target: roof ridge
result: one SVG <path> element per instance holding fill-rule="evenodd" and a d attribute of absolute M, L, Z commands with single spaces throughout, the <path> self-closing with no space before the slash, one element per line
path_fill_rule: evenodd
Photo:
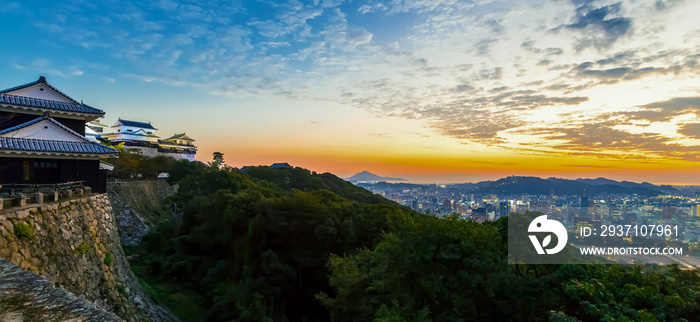
<path fill-rule="evenodd" d="M 63 92 L 59 90 L 47 82 L 46 78 L 44 76 L 40 76 L 38 80 L 28 83 L 20 85 L 10 88 L 4 90 L 0 90 L 0 94 L 3 94 L 9 92 L 18 90 L 39 84 L 43 84 L 47 86 L 68 100 L 76 104 L 81 104 L 74 99 Z"/>
<path fill-rule="evenodd" d="M 148 129 L 159 130 L 153 126 L 150 121 L 146 122 L 140 121 L 136 121 L 123 119 L 120 117 L 117 122 L 118 123 L 111 127 L 118 127 L 119 122 L 120 123 L 124 126 L 140 127 L 143 128 Z M 125 122 L 127 123 L 131 123 L 131 125 L 125 124 Z"/>
<path fill-rule="evenodd" d="M 46 112 L 45 115 L 35 119 L 14 126 L 0 131 L 0 135 L 10 133 L 21 129 L 38 123 L 42 121 L 47 120 L 55 124 L 64 130 L 77 137 L 87 142 L 92 142 L 84 136 L 76 132 L 54 119 L 49 116 Z M 52 140 L 55 141 L 62 141 L 60 140 Z"/>
<path fill-rule="evenodd" d="M 44 109 L 92 114 L 104 114 L 106 112 L 83 103 L 79 103 L 65 102 L 31 97 L 9 94 L 0 91 L 0 103 L 39 108 Z M 69 107 L 73 107 L 73 109 L 69 109 Z"/>
<path fill-rule="evenodd" d="M 0 143 L 6 143 L 5 145 L 0 144 L 0 150 L 8 150 L 31 151 L 57 153 L 71 153 L 94 154 L 116 154 L 119 152 L 115 149 L 95 142 L 88 141 L 84 142 L 77 142 L 58 140 L 36 139 L 28 138 L 0 137 Z M 76 149 L 84 149 L 81 151 L 65 151 L 67 146 Z M 36 143 L 44 143 L 38 146 L 37 147 Z"/>

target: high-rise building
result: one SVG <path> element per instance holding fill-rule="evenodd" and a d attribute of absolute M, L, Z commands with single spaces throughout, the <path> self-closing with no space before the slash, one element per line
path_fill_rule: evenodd
<path fill-rule="evenodd" d="M 498 213 L 498 217 L 504 217 L 509 215 L 511 211 L 511 206 L 509 201 L 501 201 L 499 204 Z"/>
<path fill-rule="evenodd" d="M 588 208 L 589 206 L 589 201 L 588 197 L 584 196 L 581 196 L 583 197 L 580 197 L 580 207 L 584 208 Z"/>
<path fill-rule="evenodd" d="M 691 216 L 696 217 L 700 217 L 700 204 L 696 204 L 692 206 L 691 211 Z"/>

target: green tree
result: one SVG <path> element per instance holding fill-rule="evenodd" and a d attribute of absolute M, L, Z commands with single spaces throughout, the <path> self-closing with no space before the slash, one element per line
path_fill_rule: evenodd
<path fill-rule="evenodd" d="M 224 154 L 220 152 L 214 152 L 213 155 L 213 160 L 212 165 L 218 168 L 219 167 L 225 164 L 224 158 Z"/>
<path fill-rule="evenodd" d="M 179 191 L 165 202 L 176 205 L 181 218 L 153 229 L 144 239 L 141 253 L 152 277 L 168 281 L 177 280 L 178 287 L 202 295 L 203 320 L 272 321 L 284 320 L 327 321 L 366 320 L 389 321 L 539 320 L 568 321 L 584 320 L 653 321 L 693 319 L 700 314 L 700 276 L 696 270 L 682 270 L 677 267 L 631 267 L 615 265 L 510 265 L 507 257 L 508 217 L 485 223 L 461 220 L 456 215 L 445 218 L 421 215 L 348 183 L 330 174 L 318 174 L 299 168 L 285 170 L 254 167 L 245 172 L 206 166 L 198 162 L 179 161 L 172 163 L 170 181 L 179 183 Z"/>

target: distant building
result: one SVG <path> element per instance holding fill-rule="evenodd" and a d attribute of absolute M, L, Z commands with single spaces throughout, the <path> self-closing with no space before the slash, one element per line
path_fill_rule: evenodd
<path fill-rule="evenodd" d="M 498 216 L 500 217 L 498 218 L 507 216 L 509 215 L 511 211 L 511 207 L 510 202 L 506 201 L 503 201 L 499 203 Z"/>
<path fill-rule="evenodd" d="M 443 207 L 451 210 L 453 207 L 453 202 L 449 199 L 445 198 L 443 201 Z"/>
<path fill-rule="evenodd" d="M 588 208 L 590 206 L 589 202 L 589 198 L 585 196 L 581 196 L 583 197 L 580 197 L 580 207 L 584 208 Z"/>
<path fill-rule="evenodd" d="M 95 192 L 104 192 L 106 188 L 106 170 L 100 170 L 100 159 L 118 154 L 115 149 L 99 144 L 86 137 L 86 124 L 103 117 L 105 113 L 101 110 L 87 105 L 72 98 L 52 86 L 42 76 L 37 81 L 0 91 L 0 184 L 52 184 L 81 181 Z"/>
<path fill-rule="evenodd" d="M 150 123 L 126 120 L 120 118 L 112 128 L 115 128 L 115 132 L 103 134 L 102 137 L 114 144 L 125 142 L 125 145 L 132 146 L 141 146 L 150 147 L 157 144 L 159 137 L 155 133 L 156 129 Z"/>
<path fill-rule="evenodd" d="M 584 227 L 592 230 L 594 227 L 592 220 L 589 218 L 583 218 L 579 217 L 577 218 L 573 218 L 573 231 L 575 235 L 576 233 L 576 238 L 581 238 L 580 233 Z"/>
<path fill-rule="evenodd" d="M 272 169 L 291 169 L 294 167 L 287 163 L 274 163 L 269 167 Z"/>
<path fill-rule="evenodd" d="M 671 220 L 676 213 L 676 211 L 675 207 L 672 207 L 668 204 L 666 204 L 662 209 L 660 216 L 660 219 L 663 220 Z"/>
<path fill-rule="evenodd" d="M 86 123 L 85 132 L 85 136 L 90 140 L 94 142 L 100 143 L 101 142 L 100 138 L 103 133 L 105 128 L 107 128 L 107 126 L 99 122 L 99 120 L 94 120 Z"/>
<path fill-rule="evenodd" d="M 158 156 L 166 156 L 178 159 L 183 159 L 195 161 L 195 156 L 197 149 L 193 142 L 196 141 L 184 133 L 176 134 L 162 141 L 156 133 L 157 129 L 149 122 L 145 122 L 126 120 L 120 118 L 113 127 L 114 131 L 110 133 L 101 133 L 93 129 L 94 125 L 87 127 L 99 134 L 97 138 L 113 145 L 119 144 L 123 142 L 126 148 L 140 151 L 141 154 L 151 157 Z"/>
<path fill-rule="evenodd" d="M 480 208 L 473 209 L 471 213 L 471 218 L 476 221 L 480 223 L 482 223 L 486 221 L 488 221 L 489 218 L 487 210 L 485 207 L 478 207 Z"/>

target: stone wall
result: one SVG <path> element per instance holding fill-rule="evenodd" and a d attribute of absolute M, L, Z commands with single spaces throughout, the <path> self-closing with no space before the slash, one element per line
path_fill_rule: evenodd
<path fill-rule="evenodd" d="M 113 313 L 104 311 L 94 307 L 93 303 L 78 297 L 62 288 L 57 288 L 43 277 L 18 267 L 4 259 L 0 258 L 0 290 L 4 290 L 0 296 L 0 321 L 7 322 L 15 321 L 19 322 L 26 321 L 111 321 L 124 321 Z"/>
<path fill-rule="evenodd" d="M 170 152 L 166 153 L 167 152 L 161 152 L 156 148 L 137 146 L 126 146 L 127 149 L 139 150 L 142 155 L 150 157 L 163 156 L 170 157 L 175 159 L 180 160 L 196 161 L 196 157 L 195 154 L 177 153 Z"/>
<path fill-rule="evenodd" d="M 148 233 L 150 229 L 171 218 L 170 212 L 162 207 L 161 202 L 166 198 L 173 195 L 177 190 L 177 186 L 171 186 L 165 180 L 160 179 L 156 180 L 149 180 L 114 182 L 109 182 L 107 186 L 107 194 L 113 207 L 113 211 L 115 215 L 120 238 L 122 244 L 131 246 L 139 244 L 143 236 Z"/>
<path fill-rule="evenodd" d="M 145 295 L 132 272 L 121 248 L 116 222 L 109 199 L 105 193 L 71 200 L 18 208 L 10 208 L 0 211 L 0 256 L 25 269 L 43 275 L 49 282 L 93 303 L 98 308 L 113 312 L 128 321 L 171 321 L 176 319 L 164 309 L 156 305 Z"/>

